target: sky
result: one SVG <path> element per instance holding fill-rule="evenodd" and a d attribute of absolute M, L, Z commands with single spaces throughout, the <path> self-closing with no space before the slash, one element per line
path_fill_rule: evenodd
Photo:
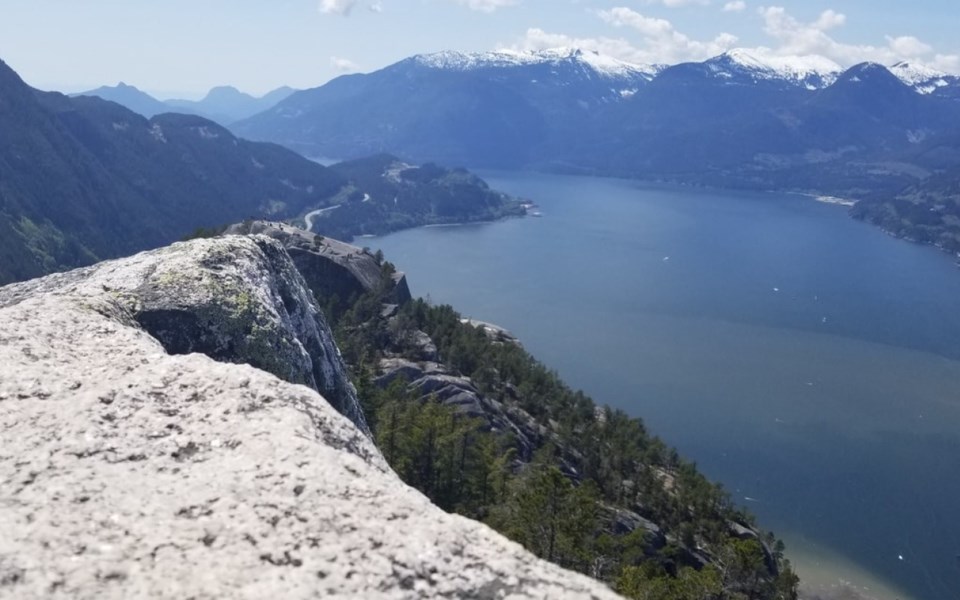
<path fill-rule="evenodd" d="M 903 59 L 960 74 L 960 37 L 955 34 L 960 15 L 958 0 L 454 0 L 0 0 L 0 57 L 32 85 L 41 89 L 77 92 L 122 81 L 162 98 L 200 98 L 211 86 L 232 85 L 257 96 L 284 84 L 300 89 L 318 86 L 343 73 L 373 71 L 415 54 L 449 50 L 473 52 L 499 49 L 532 50 L 561 46 L 577 46 L 633 62 L 669 64 L 706 59 L 732 48 L 750 48 L 761 54 L 795 55 L 820 54 L 845 67 L 868 60 L 890 65 Z"/>

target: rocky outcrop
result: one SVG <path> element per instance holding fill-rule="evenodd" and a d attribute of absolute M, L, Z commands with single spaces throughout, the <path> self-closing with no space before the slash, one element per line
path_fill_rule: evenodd
<path fill-rule="evenodd" d="M 373 382 L 381 388 L 386 388 L 398 378 L 402 378 L 408 383 L 416 381 L 425 375 L 447 375 L 448 371 L 444 365 L 434 362 L 416 362 L 403 358 L 386 358 L 380 360 L 379 369 L 380 374 Z"/>
<path fill-rule="evenodd" d="M 391 472 L 368 438 L 312 389 L 311 379 L 322 389 L 338 374 L 315 365 L 308 356 L 309 336 L 322 336 L 320 320 L 280 245 L 265 238 L 230 237 L 193 242 L 0 290 L 0 598 L 416 598 L 615 598 L 603 585 L 540 560 L 479 523 L 442 512 Z M 269 347 L 292 361 L 284 381 L 267 371 L 185 352 Z M 191 346 L 184 331 L 200 332 Z M 328 355 L 330 370 L 339 363 Z"/>
<path fill-rule="evenodd" d="M 461 323 L 469 325 L 475 328 L 481 329 L 488 339 L 496 343 L 504 343 L 513 344 L 519 346 L 521 345 L 518 339 L 508 330 L 497 325 L 482 321 L 470 319 L 461 319 Z"/>
<path fill-rule="evenodd" d="M 94 297 L 106 294 L 120 302 L 140 326 L 173 354 L 202 353 L 221 361 L 250 364 L 292 383 L 304 384 L 326 395 L 336 407 L 365 431 L 364 417 L 330 331 L 306 284 L 280 244 L 267 238 L 230 236 L 218 239 L 197 240 L 82 269 L 3 288 L 0 292 L 0 307 L 40 294 Z"/>
<path fill-rule="evenodd" d="M 374 290 L 381 284 L 382 276 L 381 266 L 373 255 L 358 247 L 325 237 L 285 224 L 266 221 L 249 221 L 228 227 L 226 234 L 266 235 L 281 242 L 310 287 L 319 297 L 326 298 L 336 297 L 345 302 L 352 297 Z M 402 304 L 412 299 L 404 273 L 392 273 L 392 288 L 386 295 L 386 301 L 396 304 Z"/>
<path fill-rule="evenodd" d="M 407 354 L 418 360 L 430 362 L 435 362 L 439 361 L 439 357 L 438 350 L 436 345 L 429 335 L 422 331 L 416 330 L 409 335 L 402 343 L 408 349 Z"/>
<path fill-rule="evenodd" d="M 405 381 L 409 390 L 417 395 L 421 401 L 434 401 L 455 408 L 459 415 L 482 420 L 487 428 L 500 432 L 509 433 L 514 441 L 520 460 L 527 461 L 531 459 L 535 450 L 542 445 L 548 432 L 528 414 L 516 407 L 509 408 L 502 403 L 480 392 L 469 377 L 452 374 L 444 364 L 428 360 L 413 360 L 409 357 L 392 357 L 381 359 L 374 384 L 384 389 L 398 379 Z"/>

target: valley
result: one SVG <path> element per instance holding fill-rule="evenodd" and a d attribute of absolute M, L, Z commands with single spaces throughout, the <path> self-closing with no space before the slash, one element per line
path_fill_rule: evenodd
<path fill-rule="evenodd" d="M 0 484 L 0 598 L 396 598 L 714 600 L 956 600 L 960 584 L 960 344 L 960 50 L 948 24 L 956 8 L 942 0 L 924 6 L 816 7 L 790 0 L 769 7 L 739 0 L 650 0 L 634 3 L 527 0 L 326 0 L 272 4 L 172 0 L 167 4 L 38 1 L 8 6 L 0 23 Z"/>

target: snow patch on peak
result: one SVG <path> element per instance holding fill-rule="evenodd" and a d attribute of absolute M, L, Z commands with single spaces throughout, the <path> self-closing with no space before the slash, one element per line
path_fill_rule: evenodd
<path fill-rule="evenodd" d="M 658 66 L 634 64 L 595 52 L 578 48 L 562 47 L 535 51 L 521 51 L 506 49 L 487 52 L 465 53 L 454 51 L 445 51 L 412 57 L 416 63 L 429 68 L 459 71 L 465 71 L 486 68 L 508 68 L 542 64 L 578 63 L 587 67 L 597 74 L 606 77 L 618 77 L 638 76 L 651 78 L 663 68 Z"/>
<path fill-rule="evenodd" d="M 892 65 L 889 69 L 897 78 L 920 94 L 927 95 L 933 93 L 939 89 L 960 81 L 957 77 L 922 64 L 903 61 Z"/>
<path fill-rule="evenodd" d="M 746 71 L 755 79 L 768 80 L 782 80 L 813 89 L 829 86 L 843 70 L 838 64 L 827 58 L 819 55 L 791 56 L 778 55 L 762 50 L 732 49 L 719 56 L 704 62 L 715 74 L 726 77 L 732 77 L 731 70 Z"/>
<path fill-rule="evenodd" d="M 897 78 L 890 72 L 887 67 L 879 63 L 873 62 L 865 62 L 853 66 L 848 69 L 840 76 L 840 80 L 853 83 L 870 82 L 872 83 L 883 82 L 887 85 L 891 82 L 898 82 Z"/>
<path fill-rule="evenodd" d="M 936 69 L 917 63 L 912 63 L 903 61 L 895 64 L 888 68 L 890 71 L 905 83 L 909 85 L 915 85 L 929 82 L 938 79 L 942 79 L 948 75 Z"/>

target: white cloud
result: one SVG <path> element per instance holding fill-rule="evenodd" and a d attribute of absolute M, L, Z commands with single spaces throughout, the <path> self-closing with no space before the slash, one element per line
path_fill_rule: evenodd
<path fill-rule="evenodd" d="M 764 21 L 764 31 L 778 42 L 775 52 L 781 55 L 803 55 L 816 54 L 824 56 L 844 66 L 868 61 L 889 65 L 908 58 L 914 60 L 929 56 L 934 51 L 931 46 L 912 36 L 886 37 L 887 45 L 848 44 L 838 41 L 826 32 L 846 24 L 846 16 L 831 10 L 824 11 L 815 21 L 808 23 L 799 22 L 782 7 L 765 7 L 758 9 Z M 956 57 L 938 55 L 931 58 L 941 65 L 949 65 Z"/>
<path fill-rule="evenodd" d="M 675 30 L 669 21 L 620 13 L 620 20 L 610 22 L 618 26 L 629 26 L 642 32 L 643 37 L 640 43 L 634 43 L 622 37 L 579 38 L 563 34 L 547 32 L 539 28 L 529 28 L 523 39 L 508 48 L 515 50 L 533 51 L 561 47 L 574 47 L 592 51 L 636 64 L 670 64 L 693 60 L 702 60 L 721 53 L 735 46 L 738 37 L 723 32 L 713 40 L 706 42 L 693 40 Z M 607 15 L 607 19 L 615 19 L 614 15 Z"/>
<path fill-rule="evenodd" d="M 886 36 L 889 47 L 896 53 L 906 58 L 920 57 L 929 54 L 933 52 L 933 48 L 929 45 L 912 36 L 902 36 L 896 37 Z"/>
<path fill-rule="evenodd" d="M 320 0 L 319 5 L 319 12 L 327 14 L 335 14 L 345 16 L 349 15 L 349 14 L 356 4 L 358 0 Z"/>
<path fill-rule="evenodd" d="M 378 1 L 373 3 L 368 6 L 368 11 L 379 14 L 383 12 L 383 7 L 382 3 Z"/>
<path fill-rule="evenodd" d="M 759 50 L 770 51 L 778 55 L 821 55 L 845 67 L 862 62 L 873 62 L 889 65 L 905 60 L 953 73 L 960 71 L 960 56 L 936 53 L 932 46 L 913 36 L 885 36 L 886 45 L 849 44 L 839 41 L 826 32 L 846 25 L 846 15 L 832 10 L 825 10 L 814 22 L 804 23 L 791 16 L 783 7 L 761 7 L 758 11 L 764 22 L 764 31 L 779 44 L 773 49 L 763 48 Z"/>
<path fill-rule="evenodd" d="M 652 63 L 673 63 L 692 60 L 703 60 L 722 53 L 731 48 L 737 43 L 738 37 L 728 33 L 721 33 L 711 40 L 705 41 L 695 40 L 678 31 L 671 22 L 660 18 L 648 17 L 626 7 L 617 7 L 609 10 L 598 11 L 598 15 L 605 21 L 615 27 L 627 27 L 639 33 L 642 39 L 637 53 L 646 57 L 643 62 Z"/>
<path fill-rule="evenodd" d="M 813 26 L 822 31 L 826 31 L 844 25 L 846 21 L 846 16 L 831 9 L 823 11 Z"/>
<path fill-rule="evenodd" d="M 708 5 L 711 0 L 645 0 L 645 3 L 649 5 L 657 5 L 657 4 L 672 8 L 682 7 L 692 5 Z"/>
<path fill-rule="evenodd" d="M 603 20 L 617 27 L 627 26 L 640 32 L 642 36 L 655 37 L 667 35 L 674 31 L 673 25 L 669 21 L 659 18 L 647 17 L 631 9 L 623 7 L 618 7 L 608 10 L 603 10 L 598 13 Z"/>
<path fill-rule="evenodd" d="M 520 0 L 458 0 L 459 3 L 468 7 L 473 10 L 489 13 L 501 8 L 517 5 Z"/>
<path fill-rule="evenodd" d="M 884 43 L 875 45 L 842 43 L 833 36 L 848 23 L 845 14 L 832 10 L 825 10 L 811 22 L 801 22 L 780 6 L 759 7 L 758 13 L 762 17 L 763 31 L 773 40 L 770 45 L 747 49 L 761 56 L 776 57 L 804 56 L 824 66 L 835 63 L 845 68 L 866 61 L 889 65 L 904 60 L 952 73 L 960 73 L 960 55 L 938 53 L 932 46 L 913 36 L 887 36 Z M 582 48 L 638 64 L 675 64 L 680 62 L 704 60 L 736 47 L 739 38 L 729 33 L 722 33 L 709 40 L 693 39 L 678 30 L 669 20 L 644 15 L 630 8 L 617 7 L 595 13 L 610 26 L 627 31 L 624 36 L 577 37 L 536 28 L 528 29 L 523 38 L 508 47 L 515 50 L 540 50 L 562 46 Z M 738 12 L 740 4 L 746 5 L 745 0 L 729 0 L 723 9 Z M 829 60 L 816 59 L 817 55 Z"/>
<path fill-rule="evenodd" d="M 825 56 L 843 65 L 847 65 L 867 61 L 890 63 L 896 54 L 889 48 L 866 45 L 855 45 L 840 43 L 825 32 L 830 29 L 841 26 L 845 21 L 844 15 L 826 10 L 817 20 L 810 23 L 802 23 L 786 12 L 783 7 L 762 7 L 759 11 L 764 21 L 764 31 L 780 44 L 775 51 L 782 55 L 800 55 L 817 54 Z"/>
<path fill-rule="evenodd" d="M 929 66 L 946 72 L 955 74 L 960 73 L 960 56 L 956 55 L 952 55 L 936 54 L 929 62 Z"/>
<path fill-rule="evenodd" d="M 626 39 L 605 37 L 595 38 L 579 38 L 557 33 L 550 33 L 538 28 L 530 28 L 519 42 L 504 48 L 521 51 L 532 51 L 549 49 L 561 47 L 570 47 L 597 52 L 602 55 L 611 56 L 629 62 L 641 64 L 649 62 L 649 55 L 632 45 Z"/>
<path fill-rule="evenodd" d="M 331 55 L 330 60 L 330 65 L 337 71 L 342 73 L 355 72 L 361 69 L 358 64 L 348 59 Z"/>
<path fill-rule="evenodd" d="M 744 11 L 747 7 L 745 0 L 735 0 L 726 3 L 723 7 L 723 12 L 739 12 Z"/>

